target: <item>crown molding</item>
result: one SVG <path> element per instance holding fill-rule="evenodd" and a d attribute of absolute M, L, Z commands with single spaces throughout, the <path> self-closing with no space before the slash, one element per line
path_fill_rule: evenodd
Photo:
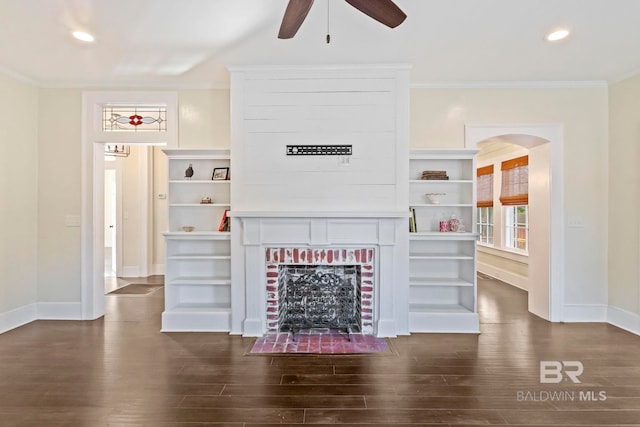
<path fill-rule="evenodd" d="M 19 81 L 36 86 L 39 86 L 38 82 L 31 78 L 25 75 L 5 67 L 1 66 L 0 67 L 0 73 Z"/>
<path fill-rule="evenodd" d="M 574 89 L 597 88 L 604 88 L 608 87 L 607 81 L 601 80 L 595 80 L 593 81 L 513 81 L 483 82 L 481 81 L 475 82 L 415 82 L 410 84 L 410 88 L 415 89 Z"/>

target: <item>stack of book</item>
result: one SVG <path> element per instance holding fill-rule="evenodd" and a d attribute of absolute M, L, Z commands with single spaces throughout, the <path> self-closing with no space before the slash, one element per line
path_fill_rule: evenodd
<path fill-rule="evenodd" d="M 449 178 L 446 171 L 434 170 L 426 170 L 422 172 L 421 180 L 448 180 Z"/>

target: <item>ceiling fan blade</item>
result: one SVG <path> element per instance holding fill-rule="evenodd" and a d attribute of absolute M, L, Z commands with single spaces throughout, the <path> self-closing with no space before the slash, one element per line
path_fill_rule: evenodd
<path fill-rule="evenodd" d="M 283 39 L 288 39 L 294 36 L 304 21 L 312 5 L 314 0 L 289 0 L 279 31 L 278 38 Z"/>
<path fill-rule="evenodd" d="M 352 6 L 374 19 L 391 28 L 395 28 L 405 20 L 407 16 L 392 0 L 345 0 Z"/>

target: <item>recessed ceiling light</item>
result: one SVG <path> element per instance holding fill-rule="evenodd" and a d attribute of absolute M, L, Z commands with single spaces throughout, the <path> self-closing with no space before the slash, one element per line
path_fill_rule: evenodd
<path fill-rule="evenodd" d="M 569 30 L 563 29 L 559 29 L 561 30 L 556 30 L 550 33 L 546 36 L 546 40 L 549 41 L 557 41 L 561 40 L 565 38 L 570 34 Z"/>
<path fill-rule="evenodd" d="M 76 31 L 72 33 L 73 37 L 81 41 L 88 42 L 92 42 L 95 40 L 93 35 L 90 34 L 82 31 Z"/>

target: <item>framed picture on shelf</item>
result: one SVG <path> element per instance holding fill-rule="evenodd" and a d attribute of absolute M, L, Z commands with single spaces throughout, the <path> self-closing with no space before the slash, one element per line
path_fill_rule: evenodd
<path fill-rule="evenodd" d="M 227 180 L 228 178 L 229 173 L 229 169 L 230 168 L 227 167 L 223 168 L 214 168 L 213 174 L 212 176 L 212 180 Z"/>

